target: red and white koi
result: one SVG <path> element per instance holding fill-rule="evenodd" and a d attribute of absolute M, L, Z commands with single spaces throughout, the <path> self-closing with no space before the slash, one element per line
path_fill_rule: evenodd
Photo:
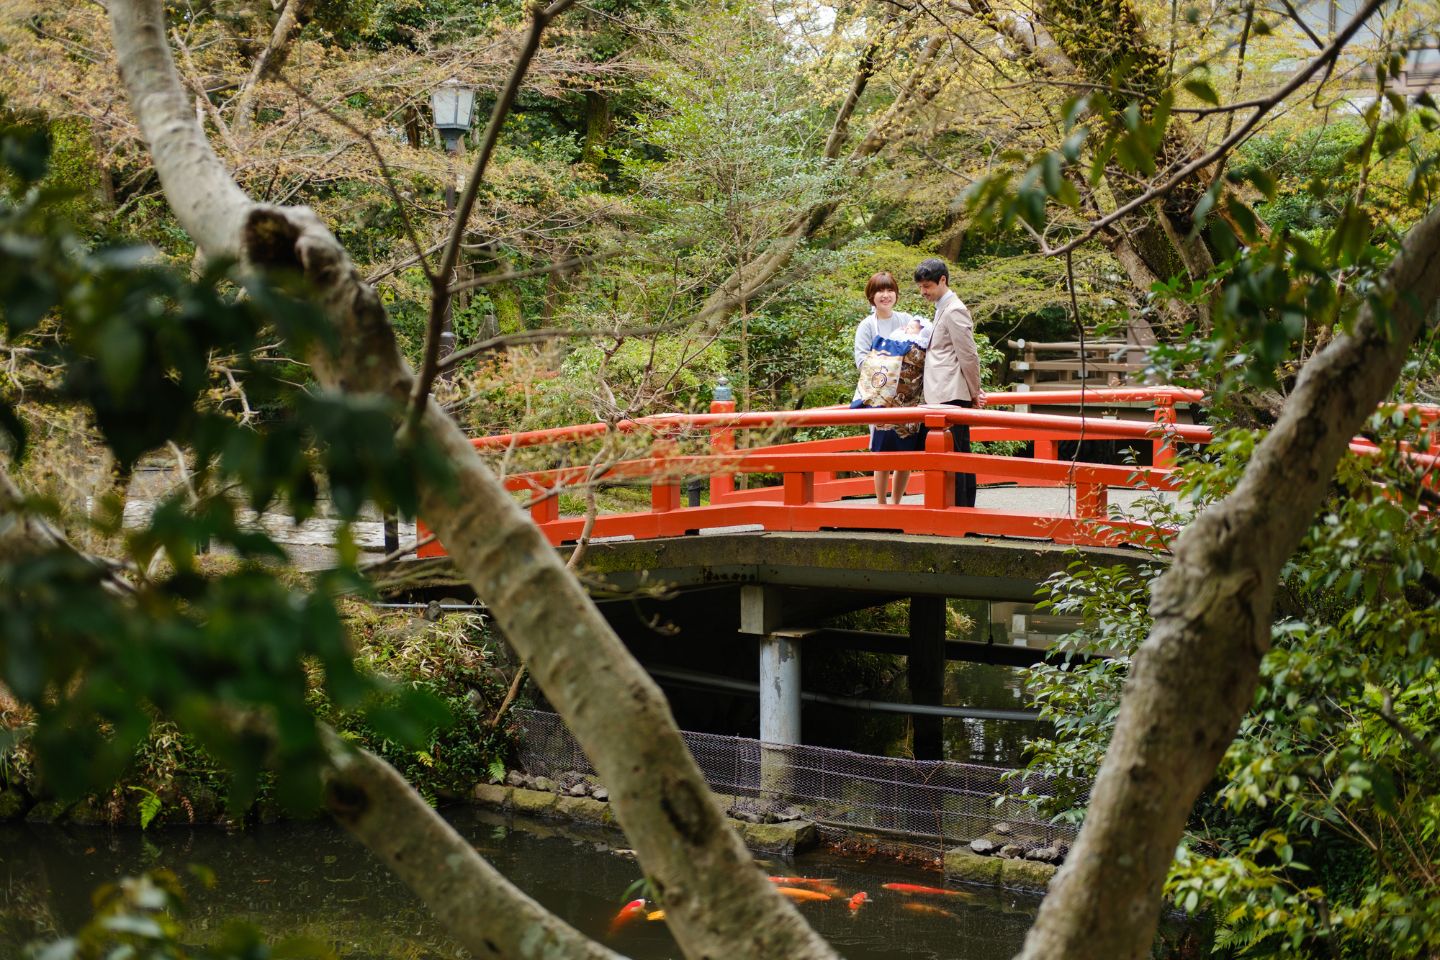
<path fill-rule="evenodd" d="M 646 901 L 642 898 L 631 901 L 623 906 L 612 920 L 609 929 L 610 936 L 615 936 L 624 926 L 633 921 L 646 916 Z"/>

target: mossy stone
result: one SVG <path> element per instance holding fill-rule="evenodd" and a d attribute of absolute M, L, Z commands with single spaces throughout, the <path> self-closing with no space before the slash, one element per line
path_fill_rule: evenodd
<path fill-rule="evenodd" d="M 738 830 L 747 847 L 754 851 L 773 854 L 791 855 L 813 846 L 818 839 L 814 824 L 803 821 L 792 821 L 770 824 L 753 824 L 732 820 L 731 824 Z"/>
<path fill-rule="evenodd" d="M 967 882 L 992 885 L 1000 885 L 1004 861 L 994 857 L 982 856 L 964 847 L 956 847 L 946 851 L 944 859 L 944 873 L 947 878 Z"/>
<path fill-rule="evenodd" d="M 511 804 L 513 788 L 498 784 L 482 784 L 474 785 L 471 792 L 472 799 L 480 805 L 496 809 L 503 809 Z"/>
<path fill-rule="evenodd" d="M 564 796 L 557 798 L 556 812 L 572 820 L 590 823 L 608 823 L 612 818 L 608 804 L 586 797 Z"/>
<path fill-rule="evenodd" d="M 1047 888 L 1057 869 L 1052 865 L 1034 861 L 1013 859 L 997 861 L 1002 864 L 1001 881 L 1004 886 L 1012 888 L 1043 891 Z"/>
<path fill-rule="evenodd" d="M 89 826 L 111 825 L 124 818 L 124 811 L 118 814 L 110 809 L 98 799 L 91 797 L 83 800 L 73 806 L 68 812 L 66 818 L 70 822 L 78 825 Z"/>
<path fill-rule="evenodd" d="M 64 802 L 56 800 L 46 800 L 37 803 L 27 811 L 25 818 L 27 822 L 36 823 L 54 823 L 62 820 L 70 805 Z"/>
<path fill-rule="evenodd" d="M 528 814 L 547 814 L 552 811 L 558 798 L 555 794 L 543 791 L 515 788 L 512 792 L 512 807 L 517 812 Z"/>

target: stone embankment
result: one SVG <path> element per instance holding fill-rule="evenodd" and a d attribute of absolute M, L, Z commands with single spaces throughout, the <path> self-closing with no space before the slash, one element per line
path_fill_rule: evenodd
<path fill-rule="evenodd" d="M 608 790 L 591 776 L 575 773 L 563 774 L 557 779 L 533 777 L 512 770 L 504 784 L 479 784 L 471 791 L 474 802 L 490 808 L 541 817 L 563 818 L 578 822 L 619 827 L 609 803 Z M 729 812 L 730 821 L 751 851 L 773 855 L 792 856 L 818 843 L 816 824 L 803 819 L 803 810 L 793 807 L 761 817 L 753 811 L 737 810 Z"/>
<path fill-rule="evenodd" d="M 997 823 L 987 835 L 947 850 L 943 858 L 944 875 L 950 880 L 1031 891 L 1044 891 L 1069 849 L 1063 841 L 1043 846 L 1015 838 L 1008 823 Z M 472 790 L 472 799 L 480 805 L 500 811 L 619 828 L 609 802 L 608 790 L 591 775 L 570 772 L 553 779 L 511 771 L 503 784 L 479 784 Z M 789 857 L 819 843 L 819 829 L 801 805 L 766 811 L 735 804 L 725 811 L 729 820 L 751 851 Z"/>
<path fill-rule="evenodd" d="M 1044 891 L 1068 852 L 1070 846 L 1062 841 L 1044 845 L 1017 841 L 1008 823 L 996 823 L 985 836 L 974 839 L 967 845 L 946 850 L 943 867 L 948 878 L 970 882 L 1001 886 L 1009 888 Z"/>

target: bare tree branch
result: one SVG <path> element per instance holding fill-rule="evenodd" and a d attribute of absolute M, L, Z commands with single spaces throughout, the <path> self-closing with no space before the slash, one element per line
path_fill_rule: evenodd
<path fill-rule="evenodd" d="M 232 100 L 235 135 L 241 140 L 248 139 L 254 122 L 254 101 L 259 85 L 264 81 L 276 78 L 283 67 L 294 41 L 304 24 L 314 0 L 284 0 L 268 43 L 255 58 L 251 71 Z"/>
<path fill-rule="evenodd" d="M 618 248 L 570 258 L 552 263 L 542 267 L 508 271 L 496 274 L 484 274 L 453 285 L 449 289 L 451 294 L 482 287 L 523 279 L 557 273 L 562 273 L 605 260 L 618 255 L 622 252 Z"/>
<path fill-rule="evenodd" d="M 650 336 L 674 330 L 676 325 L 657 325 L 653 326 L 620 329 L 611 331 L 549 328 L 505 334 L 475 343 L 452 354 L 439 362 L 439 369 L 445 369 L 478 354 L 515 345 L 559 339 L 614 339 L 621 340 L 631 337 Z"/>
<path fill-rule="evenodd" d="M 1313 43 L 1318 50 L 1325 50 L 1325 44 L 1314 32 L 1289 0 L 1279 0 L 1290 17 Z"/>
<path fill-rule="evenodd" d="M 530 27 L 514 61 L 510 75 L 496 100 L 489 122 L 482 136 L 477 157 L 457 206 L 448 239 L 432 284 L 432 298 L 420 368 L 415 378 L 403 432 L 410 433 L 417 427 L 434 379 L 439 371 L 440 334 L 451 299 L 450 286 L 459 257 L 465 229 L 503 126 L 539 46 L 544 32 L 552 20 L 574 4 L 575 0 L 555 0 L 548 6 L 533 5 L 530 9 Z"/>
<path fill-rule="evenodd" d="M 1180 167 L 1170 178 L 1138 195 L 1105 216 L 1087 225 L 1085 229 L 1061 246 L 1056 247 L 1042 246 L 1042 253 L 1049 256 L 1059 256 L 1077 248 L 1105 228 L 1154 200 L 1164 196 L 1186 181 L 1194 174 L 1227 155 L 1234 146 L 1242 141 L 1267 113 L 1310 80 L 1319 71 L 1328 67 L 1368 19 L 1384 4 L 1385 0 L 1367 0 L 1326 49 L 1302 68 L 1281 88 L 1258 103 L 1253 114 L 1213 149 Z"/>
<path fill-rule="evenodd" d="M 427 279 L 433 282 L 434 276 L 427 258 L 427 252 L 421 243 L 406 209 L 406 203 L 394 181 L 390 167 L 372 136 L 367 132 L 363 131 L 332 110 L 316 102 L 309 94 L 282 78 L 285 86 L 297 97 L 350 133 L 356 140 L 365 144 L 379 167 L 385 187 L 400 215 L 403 230 L 414 251 L 412 263 L 418 263 Z"/>

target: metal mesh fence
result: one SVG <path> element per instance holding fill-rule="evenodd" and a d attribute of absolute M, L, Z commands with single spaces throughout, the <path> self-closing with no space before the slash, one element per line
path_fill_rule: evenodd
<path fill-rule="evenodd" d="M 684 731 L 683 738 L 714 793 L 734 811 L 766 812 L 798 805 L 807 818 L 832 827 L 857 830 L 930 847 L 952 846 L 988 834 L 1001 822 L 1010 824 L 1009 836 L 1029 846 L 1074 840 L 1075 828 L 1041 819 L 1029 804 L 1010 798 L 1018 793 L 1047 797 L 1057 785 L 1051 778 L 1032 775 L 1002 782 L 1003 768 L 943 761 L 923 761 L 867 755 L 832 748 L 772 745 L 752 739 Z M 521 760 L 528 773 L 555 778 L 569 771 L 593 775 L 593 768 L 557 713 L 515 710 L 523 728 Z"/>

